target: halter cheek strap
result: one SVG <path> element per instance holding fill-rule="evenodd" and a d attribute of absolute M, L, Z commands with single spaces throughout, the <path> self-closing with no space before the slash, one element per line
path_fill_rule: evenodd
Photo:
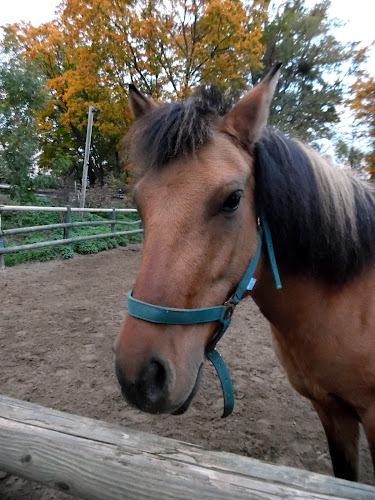
<path fill-rule="evenodd" d="M 232 413 L 234 406 L 234 392 L 229 372 L 223 359 L 215 348 L 217 344 L 229 326 L 236 306 L 241 300 L 246 290 L 253 290 L 256 280 L 253 276 L 260 258 L 263 236 L 265 240 L 268 255 L 275 282 L 276 288 L 281 288 L 281 283 L 274 253 L 271 235 L 265 215 L 261 213 L 261 226 L 258 232 L 257 243 L 257 249 L 233 295 L 223 305 L 212 307 L 193 309 L 183 309 L 158 306 L 140 301 L 132 297 L 132 291 L 127 292 L 128 304 L 128 313 L 135 318 L 153 323 L 166 324 L 177 324 L 181 325 L 205 323 L 219 321 L 219 326 L 213 340 L 207 349 L 206 356 L 214 366 L 218 374 L 222 387 L 224 402 L 224 410 L 222 416 L 224 418 Z"/>

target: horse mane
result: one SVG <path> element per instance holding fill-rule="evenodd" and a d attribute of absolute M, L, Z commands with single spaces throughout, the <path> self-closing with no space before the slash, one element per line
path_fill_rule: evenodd
<path fill-rule="evenodd" d="M 147 168 L 160 168 L 166 165 L 173 159 L 193 155 L 211 138 L 214 130 L 213 124 L 230 109 L 232 104 L 228 96 L 223 95 L 215 85 L 199 87 L 193 95 L 184 100 L 162 104 L 149 113 L 137 120 L 125 138 L 126 143 L 130 144 L 129 158 L 132 163 L 147 165 Z"/>
<path fill-rule="evenodd" d="M 321 279 L 330 284 L 341 284 L 361 271 L 369 260 L 375 258 L 375 192 L 369 183 L 362 181 L 350 173 L 338 168 L 307 145 L 286 136 L 276 129 L 267 126 L 254 148 L 255 187 L 256 205 L 266 212 L 273 239 L 277 261 L 281 269 L 291 273 L 308 275 Z M 214 86 L 202 86 L 193 95 L 182 101 L 165 103 L 137 120 L 124 140 L 130 145 L 129 160 L 142 168 L 161 168 L 174 159 L 195 154 L 214 135 L 219 118 L 229 111 L 233 103 Z"/>
<path fill-rule="evenodd" d="M 280 267 L 290 273 L 308 274 L 333 285 L 341 284 L 360 272 L 368 261 L 375 257 L 375 191 L 369 183 L 362 181 L 351 173 L 334 166 L 327 158 L 321 156 L 310 147 L 287 137 L 277 130 L 268 127 L 255 147 L 255 176 L 256 204 L 266 212 L 275 248 L 275 254 Z"/>

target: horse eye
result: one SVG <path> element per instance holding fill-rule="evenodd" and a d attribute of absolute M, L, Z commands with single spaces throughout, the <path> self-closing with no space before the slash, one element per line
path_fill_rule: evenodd
<path fill-rule="evenodd" d="M 237 210 L 238 209 L 241 198 L 242 197 L 240 192 L 235 192 L 228 196 L 224 203 L 222 207 L 222 211 L 225 212 L 233 212 Z"/>

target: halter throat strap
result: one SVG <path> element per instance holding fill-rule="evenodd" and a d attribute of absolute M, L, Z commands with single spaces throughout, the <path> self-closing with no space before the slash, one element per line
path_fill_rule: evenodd
<path fill-rule="evenodd" d="M 256 281 L 254 274 L 260 258 L 263 238 L 265 239 L 266 246 L 270 264 L 273 274 L 276 288 L 281 289 L 281 283 L 275 257 L 270 230 L 265 215 L 260 214 L 260 227 L 258 233 L 256 251 L 234 293 L 223 305 L 212 307 L 193 309 L 182 309 L 159 306 L 140 301 L 134 298 L 131 290 L 127 293 L 128 305 L 128 313 L 135 318 L 152 323 L 165 324 L 176 324 L 181 325 L 205 323 L 218 321 L 219 325 L 214 338 L 207 349 L 206 356 L 215 367 L 221 383 L 224 401 L 223 419 L 232 413 L 234 406 L 234 392 L 229 372 L 223 359 L 215 348 L 217 344 L 229 326 L 235 309 L 247 290 L 252 290 Z"/>

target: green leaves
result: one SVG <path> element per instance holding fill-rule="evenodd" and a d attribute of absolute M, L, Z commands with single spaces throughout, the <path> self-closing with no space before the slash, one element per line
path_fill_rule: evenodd
<path fill-rule="evenodd" d="M 320 139 L 332 137 L 332 125 L 340 120 L 336 107 L 343 102 L 345 90 L 344 77 L 349 66 L 356 67 L 357 48 L 355 44 L 343 45 L 331 33 L 336 23 L 328 17 L 329 1 L 323 1 L 308 9 L 302 0 L 292 0 L 282 5 L 273 18 L 265 27 L 262 39 L 265 49 L 262 61 L 265 68 L 271 67 L 273 60 L 282 60 L 283 65 L 270 119 L 272 124 L 307 142 L 313 142 Z M 259 73 L 254 73 L 254 84 L 260 77 Z"/>
<path fill-rule="evenodd" d="M 40 141 L 35 113 L 43 107 L 45 100 L 44 81 L 36 65 L 18 52 L 15 40 L 10 37 L 5 37 L 6 52 L 2 56 L 2 60 L 0 64 L 0 93 L 1 97 L 0 116 L 0 166 L 3 177 L 12 187 L 11 193 L 14 199 L 21 202 L 29 200 L 32 196 L 30 189 L 32 184 L 32 176 L 39 147 Z"/>

